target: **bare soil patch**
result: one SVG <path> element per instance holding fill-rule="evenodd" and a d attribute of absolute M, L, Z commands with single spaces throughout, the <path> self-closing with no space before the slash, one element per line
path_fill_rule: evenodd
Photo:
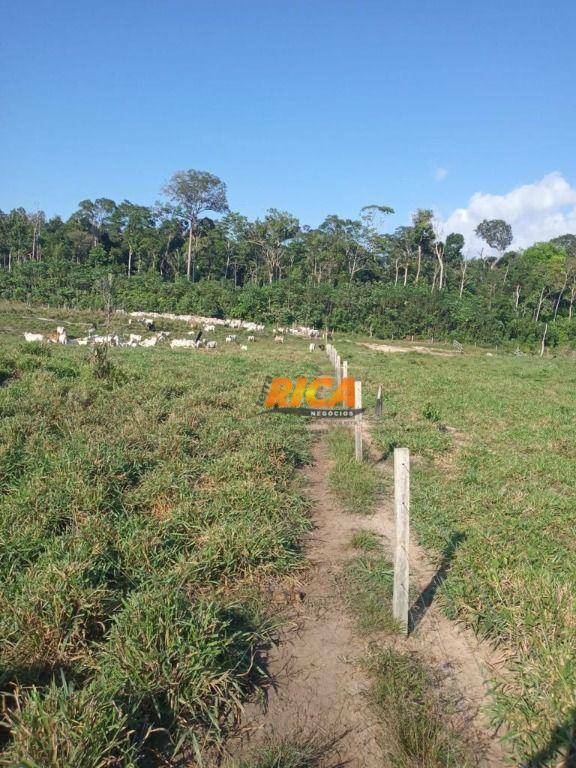
<path fill-rule="evenodd" d="M 405 353 L 414 352 L 438 356 L 451 357 L 456 356 L 451 352 L 446 350 L 434 349 L 428 347 L 417 345 L 407 346 L 407 347 L 385 344 L 379 344 L 363 342 L 357 342 L 359 345 L 378 352 L 393 353 Z"/>
<path fill-rule="evenodd" d="M 337 581 L 344 563 L 351 556 L 350 539 L 359 526 L 356 517 L 341 511 L 327 487 L 329 462 L 325 440 L 317 440 L 314 447 L 314 463 L 305 470 L 308 495 L 314 506 L 314 529 L 306 543 L 311 567 L 301 585 L 301 600 L 295 601 L 287 610 L 291 623 L 282 634 L 279 645 L 268 652 L 267 666 L 274 683 L 268 687 L 265 704 L 248 704 L 243 722 L 244 733 L 229 750 L 236 756 L 265 743 L 270 737 L 279 738 L 312 731 L 324 735 L 336 745 L 326 765 L 345 765 L 351 768 L 382 768 L 382 754 L 377 742 L 379 730 L 365 696 L 371 683 L 359 664 L 366 652 L 366 641 L 356 635 L 353 621 L 343 602 Z"/>

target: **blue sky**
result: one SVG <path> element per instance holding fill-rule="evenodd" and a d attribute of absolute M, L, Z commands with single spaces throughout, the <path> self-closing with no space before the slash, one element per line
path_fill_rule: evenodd
<path fill-rule="evenodd" d="M 576 4 L 572 0 L 487 2 L 327 0 L 221 0 L 212 3 L 136 0 L 85 2 L 31 0 L 23 5 L 1 0 L 2 38 L 0 57 L 0 209 L 21 205 L 69 216 L 80 199 L 103 196 L 152 204 L 171 172 L 189 167 L 212 171 L 228 182 L 230 206 L 254 218 L 272 206 L 294 212 L 304 223 L 317 224 L 329 212 L 353 217 L 365 203 L 389 204 L 398 211 L 390 225 L 404 223 L 416 207 L 435 207 L 446 220 L 475 194 L 506 195 L 521 185 L 534 185 L 556 171 L 568 189 L 558 210 L 576 223 L 576 155 L 575 54 Z"/>

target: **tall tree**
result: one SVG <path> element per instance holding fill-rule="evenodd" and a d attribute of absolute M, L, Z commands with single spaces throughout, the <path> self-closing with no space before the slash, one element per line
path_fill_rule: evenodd
<path fill-rule="evenodd" d="M 251 241 L 255 244 L 262 258 L 267 272 L 268 281 L 271 285 L 274 280 L 282 278 L 287 243 L 299 233 L 299 221 L 289 213 L 270 208 L 264 220 L 256 220 L 252 226 L 250 236 Z"/>
<path fill-rule="evenodd" d="M 93 246 L 96 246 L 101 239 L 104 232 L 110 224 L 117 205 L 113 200 L 106 198 L 99 198 L 94 201 L 88 199 L 81 201 L 77 212 L 71 216 L 76 221 L 90 233 L 93 239 Z"/>
<path fill-rule="evenodd" d="M 513 238 L 513 234 L 511 225 L 500 219 L 489 220 L 485 219 L 475 228 L 475 234 L 487 243 L 487 245 L 497 251 L 498 255 L 491 266 L 493 269 L 502 258 L 505 252 L 511 245 Z"/>
<path fill-rule="evenodd" d="M 151 210 L 147 207 L 134 204 L 125 199 L 117 208 L 114 215 L 114 220 L 117 226 L 128 251 L 127 260 L 127 273 L 129 278 L 132 274 L 133 270 L 133 261 L 135 254 L 137 257 L 152 229 L 154 224 Z"/>
<path fill-rule="evenodd" d="M 419 282 L 424 261 L 432 252 L 432 245 L 434 241 L 434 230 L 433 226 L 434 216 L 433 211 L 429 209 L 417 209 L 412 216 L 412 224 L 413 236 L 416 247 L 417 255 L 416 272 L 414 282 L 416 286 Z"/>
<path fill-rule="evenodd" d="M 174 173 L 167 185 L 163 189 L 163 193 L 176 204 L 175 213 L 184 217 L 188 224 L 188 244 L 186 274 L 188 279 L 194 282 L 195 274 L 195 260 L 199 221 L 202 213 L 210 212 L 221 213 L 228 211 L 226 184 L 216 176 L 208 172 L 191 169 Z"/>

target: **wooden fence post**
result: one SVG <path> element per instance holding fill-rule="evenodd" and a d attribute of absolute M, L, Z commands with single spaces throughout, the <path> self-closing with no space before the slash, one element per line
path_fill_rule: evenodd
<path fill-rule="evenodd" d="M 375 409 L 375 415 L 376 417 L 380 417 L 382 412 L 382 387 L 383 386 L 379 385 L 377 395 Z"/>
<path fill-rule="evenodd" d="M 337 354 L 335 363 L 336 381 L 337 385 L 339 386 L 341 382 L 341 358 L 339 354 Z"/>
<path fill-rule="evenodd" d="M 345 359 L 342 363 L 342 377 L 343 379 L 348 377 L 348 363 Z"/>
<path fill-rule="evenodd" d="M 362 413 L 357 413 L 354 418 L 355 420 L 355 458 L 358 463 L 363 461 L 362 425 Z M 355 380 L 355 409 L 362 409 L 362 382 L 359 380 Z"/>
<path fill-rule="evenodd" d="M 410 496 L 410 463 L 409 448 L 394 448 L 394 484 L 395 492 L 394 496 L 395 508 L 395 549 L 394 572 L 393 601 L 393 616 L 398 622 L 404 634 L 408 634 L 409 590 L 409 518 Z"/>

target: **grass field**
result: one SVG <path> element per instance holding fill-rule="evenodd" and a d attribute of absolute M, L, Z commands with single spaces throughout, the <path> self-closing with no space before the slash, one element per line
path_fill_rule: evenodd
<path fill-rule="evenodd" d="M 282 347 L 259 341 L 246 353 L 222 343 L 215 353 L 164 348 L 111 350 L 107 359 L 95 359 L 86 348 L 23 344 L 22 330 L 50 331 L 61 318 L 79 337 L 104 316 L 2 306 L 0 310 L 0 567 L 0 688 L 5 695 L 0 733 L 0 765 L 63 768 L 162 765 L 167 756 L 205 751 L 260 682 L 257 649 L 271 640 L 275 624 L 258 592 L 268 578 L 302 566 L 301 537 L 310 524 L 296 469 L 309 458 L 309 438 L 305 419 L 256 415 L 258 395 L 266 375 L 296 375 L 328 370 L 324 354 L 309 355 L 305 341 L 291 339 Z M 384 415 L 372 432 L 385 457 L 400 443 L 412 450 L 412 521 L 422 542 L 448 569 L 440 592 L 446 611 L 498 644 L 507 660 L 494 692 L 494 715 L 505 723 L 520 765 L 551 765 L 574 737 L 576 674 L 575 440 L 576 364 L 571 358 L 489 357 L 479 350 L 452 357 L 379 353 L 337 338 L 338 351 L 349 360 L 351 373 L 362 379 L 369 409 L 379 382 L 385 389 Z M 356 493 L 369 502 L 378 489 L 369 470 L 343 486 L 335 474 L 329 482 L 352 510 Z M 111 330 L 128 331 L 127 317 L 113 316 Z M 334 436 L 332 450 L 336 457 L 343 449 Z"/>
<path fill-rule="evenodd" d="M 412 520 L 422 542 L 449 569 L 440 593 L 446 610 L 498 645 L 507 659 L 506 673 L 498 679 L 494 693 L 494 716 L 505 723 L 518 760 L 531 765 L 555 764 L 554 754 L 575 747 L 576 673 L 576 559 L 575 555 L 576 443 L 573 426 L 576 406 L 576 360 L 568 358 L 541 359 L 508 355 L 486 356 L 483 352 L 471 350 L 463 356 L 439 357 L 415 354 L 383 354 L 340 340 L 337 350 L 350 361 L 351 370 L 363 379 L 369 407 L 380 382 L 384 391 L 384 414 L 373 431 L 383 455 L 389 455 L 395 445 L 407 445 L 412 451 Z"/>
<path fill-rule="evenodd" d="M 214 354 L 165 348 L 112 350 L 107 359 L 91 359 L 88 349 L 20 343 L 17 337 L 22 328 L 45 331 L 46 321 L 13 315 L 4 307 L 3 325 L 16 330 L 3 336 L 0 357 L 0 572 L 0 688 L 4 692 L 1 765 L 73 768 L 164 764 L 166 755 L 203 753 L 260 680 L 257 649 L 271 640 L 274 621 L 258 598 L 258 585 L 272 575 L 301 567 L 300 537 L 310 524 L 295 469 L 308 459 L 309 440 L 304 419 L 257 415 L 257 400 L 265 375 L 303 373 L 306 344 L 288 343 L 272 356 L 256 343 L 248 356 L 225 344 Z M 103 319 L 70 315 L 72 324 Z"/>

